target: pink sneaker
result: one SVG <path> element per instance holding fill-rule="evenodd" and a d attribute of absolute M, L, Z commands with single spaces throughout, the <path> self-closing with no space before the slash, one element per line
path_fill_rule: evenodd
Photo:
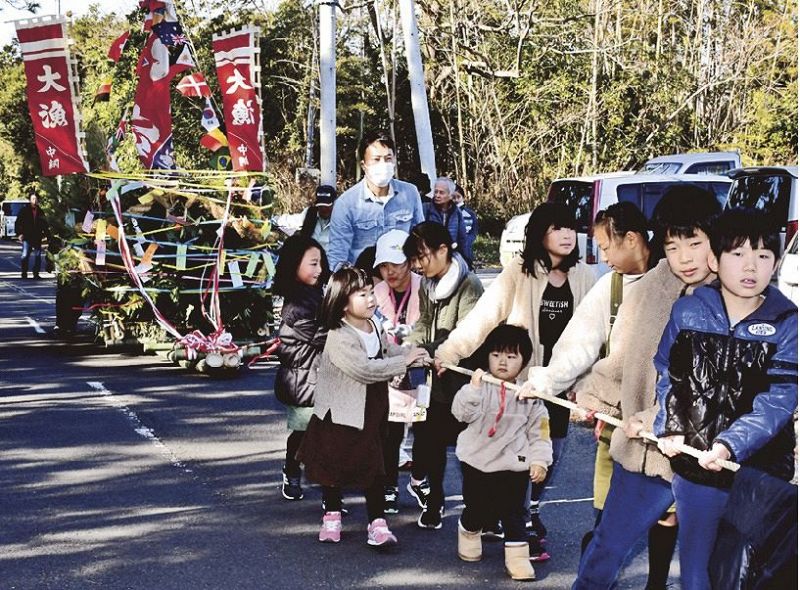
<path fill-rule="evenodd" d="M 322 527 L 321 527 L 318 538 L 320 542 L 329 543 L 339 543 L 341 535 L 341 512 L 326 512 L 323 517 Z"/>
<path fill-rule="evenodd" d="M 368 544 L 375 547 L 384 548 L 393 546 L 398 543 L 397 538 L 393 535 L 389 529 L 385 519 L 380 518 L 375 520 L 367 527 L 368 537 Z"/>

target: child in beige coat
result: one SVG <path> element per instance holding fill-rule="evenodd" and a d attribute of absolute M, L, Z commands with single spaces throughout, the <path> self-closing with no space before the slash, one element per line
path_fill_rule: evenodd
<path fill-rule="evenodd" d="M 535 482 L 543 481 L 552 462 L 552 447 L 549 434 L 549 419 L 547 410 L 540 400 L 519 399 L 504 386 L 482 381 L 483 370 L 477 369 L 470 382 L 458 391 L 452 405 L 452 414 L 468 425 L 457 439 L 456 454 L 462 465 L 464 509 L 458 527 L 458 555 L 464 561 L 478 561 L 482 558 L 481 529 L 485 523 L 500 521 L 505 531 L 505 561 L 507 573 L 515 580 L 532 580 L 535 576 L 531 563 L 525 523 L 528 480 Z M 480 354 L 493 377 L 512 384 L 528 362 L 532 353 L 532 344 L 525 328 L 504 324 L 496 328 L 488 335 Z"/>

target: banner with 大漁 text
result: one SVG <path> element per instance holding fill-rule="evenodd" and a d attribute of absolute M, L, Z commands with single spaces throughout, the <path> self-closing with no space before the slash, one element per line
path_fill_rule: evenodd
<path fill-rule="evenodd" d="M 233 167 L 237 171 L 264 171 L 262 116 L 260 89 L 260 73 L 258 43 L 259 28 L 251 26 L 245 28 L 212 35 L 212 44 L 219 83 L 223 99 L 223 114 Z"/>
<path fill-rule="evenodd" d="M 87 172 L 89 168 L 82 142 L 84 135 L 79 127 L 81 120 L 76 63 L 70 59 L 65 18 L 48 16 L 16 21 L 15 26 L 22 54 L 27 84 L 26 91 L 29 110 L 33 125 L 36 145 L 41 159 L 42 175 L 47 176 Z"/>

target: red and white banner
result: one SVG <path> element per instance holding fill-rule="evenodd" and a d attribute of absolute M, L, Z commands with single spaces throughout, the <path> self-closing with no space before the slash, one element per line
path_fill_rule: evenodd
<path fill-rule="evenodd" d="M 258 43 L 260 28 L 251 26 L 241 29 L 213 35 L 212 45 L 223 102 L 223 113 L 233 166 L 235 171 L 264 171 L 262 116 L 260 89 L 260 73 Z"/>
<path fill-rule="evenodd" d="M 194 62 L 190 54 L 188 46 L 184 44 L 173 51 L 178 57 L 173 56 L 167 46 L 163 44 L 158 35 L 154 31 L 149 37 L 141 53 L 137 69 L 138 83 L 134 99 L 134 105 L 130 120 L 130 127 L 136 137 L 136 149 L 142 163 L 147 169 L 174 169 L 175 165 L 172 136 L 172 126 L 170 94 L 170 82 L 179 73 L 194 66 Z"/>
<path fill-rule="evenodd" d="M 176 88 L 183 96 L 192 97 L 211 97 L 211 92 L 209 86 L 208 86 L 202 73 L 194 73 L 196 74 L 191 74 L 181 79 Z"/>
<path fill-rule="evenodd" d="M 42 176 L 52 176 L 90 171 L 82 143 L 84 133 L 79 129 L 81 120 L 76 63 L 70 59 L 65 18 L 51 16 L 17 21 L 15 25 L 21 48 L 27 82 L 26 94 L 42 168 Z"/>

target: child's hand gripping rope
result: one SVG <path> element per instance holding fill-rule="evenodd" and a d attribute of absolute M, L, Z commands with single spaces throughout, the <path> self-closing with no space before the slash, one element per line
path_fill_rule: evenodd
<path fill-rule="evenodd" d="M 723 445 L 715 444 L 710 451 L 701 451 L 674 439 L 665 443 L 651 432 L 639 429 L 637 435 L 647 441 L 657 444 L 663 452 L 683 453 L 697 458 L 701 467 L 714 471 L 725 469 L 735 472 L 739 469 L 740 465 L 729 460 L 730 454 Z M 581 407 L 570 401 L 554 396 L 534 391 L 528 381 L 521 387 L 511 383 L 504 382 L 490 375 L 483 374 L 480 379 L 491 383 L 498 384 L 505 383 L 506 387 L 517 392 L 520 399 L 536 397 L 575 411 L 584 418 L 592 411 Z M 594 412 L 594 417 L 613 426 L 625 428 L 625 423 L 618 418 L 599 412 Z M 475 372 L 447 363 L 441 363 L 441 368 L 460 373 L 472 377 Z M 629 424 L 626 430 L 634 434 L 638 425 Z"/>

